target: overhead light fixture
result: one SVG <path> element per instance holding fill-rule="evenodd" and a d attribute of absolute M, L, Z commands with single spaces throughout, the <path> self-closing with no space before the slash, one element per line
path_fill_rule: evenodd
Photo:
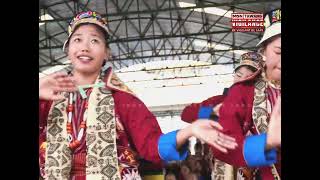
<path fill-rule="evenodd" d="M 206 47 L 212 48 L 216 50 L 231 50 L 231 47 L 227 45 L 219 44 L 213 42 L 211 43 L 206 42 L 208 41 L 195 40 L 194 43 L 195 46 Z"/>
<path fill-rule="evenodd" d="M 205 8 L 198 8 L 194 9 L 194 11 L 201 12 L 203 12 L 216 15 L 221 16 L 223 16 L 231 19 L 231 14 L 233 13 L 232 11 L 228 11 L 221 8 L 215 7 L 209 7 Z M 196 5 L 197 4 L 183 2 L 179 2 L 179 6 L 182 7 L 195 7 Z"/>
<path fill-rule="evenodd" d="M 230 50 L 230 52 L 235 52 L 233 53 L 241 55 L 247 52 L 250 52 L 246 50 L 232 50 L 231 46 L 226 45 L 222 44 L 218 44 L 213 42 L 211 43 L 206 42 L 208 41 L 195 40 L 194 43 L 195 46 L 206 47 L 210 47 L 216 50 Z"/>
<path fill-rule="evenodd" d="M 234 53 L 237 54 L 241 55 L 250 51 L 246 50 L 233 50 Z"/>
<path fill-rule="evenodd" d="M 39 20 L 40 19 L 42 21 L 49 20 L 53 20 L 53 17 L 51 15 L 47 14 L 40 16 Z M 45 24 L 46 23 L 39 23 L 39 27 Z"/>

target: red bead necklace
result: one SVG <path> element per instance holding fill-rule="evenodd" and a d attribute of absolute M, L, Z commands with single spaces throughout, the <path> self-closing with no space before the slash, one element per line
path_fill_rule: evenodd
<path fill-rule="evenodd" d="M 89 96 L 92 90 L 91 88 L 86 92 L 87 96 L 87 97 L 85 101 L 85 108 L 83 118 L 79 128 L 78 134 L 75 140 L 72 135 L 73 129 L 72 122 L 74 118 L 74 110 L 75 108 L 74 103 L 76 102 L 76 98 L 74 98 L 74 93 L 69 93 L 68 104 L 67 109 L 68 119 L 66 127 L 67 129 L 67 140 L 69 144 L 69 148 L 72 150 L 76 149 L 81 143 L 81 141 L 84 136 L 84 132 L 86 128 L 87 115 L 88 103 Z"/>

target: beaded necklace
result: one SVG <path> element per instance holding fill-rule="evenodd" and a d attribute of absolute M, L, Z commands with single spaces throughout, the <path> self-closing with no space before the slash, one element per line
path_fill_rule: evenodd
<path fill-rule="evenodd" d="M 276 89 L 280 89 L 281 91 L 281 85 L 280 81 L 270 80 L 269 79 L 268 83 L 270 86 Z"/>
<path fill-rule="evenodd" d="M 86 128 L 87 115 L 88 103 L 89 98 L 85 98 L 85 108 L 82 121 L 79 127 L 78 135 L 74 135 L 77 137 L 74 139 L 73 140 L 72 131 L 73 133 L 73 128 L 72 124 L 75 117 L 74 114 L 75 105 L 74 105 L 76 102 L 76 96 L 75 98 L 74 93 L 71 92 L 69 93 L 68 104 L 67 109 L 68 119 L 66 127 L 67 129 L 67 140 L 69 144 L 69 148 L 72 150 L 75 150 L 80 145 L 84 135 L 84 132 Z M 87 90 L 86 94 L 89 96 L 92 90 L 92 88 L 91 88 Z M 80 112 L 77 113 L 80 114 Z"/>
<path fill-rule="evenodd" d="M 265 71 L 264 73 L 263 71 L 261 75 L 262 77 L 268 84 L 270 86 L 276 89 L 280 89 L 281 91 L 281 82 L 280 81 L 272 80 L 271 80 L 266 77 Z"/>

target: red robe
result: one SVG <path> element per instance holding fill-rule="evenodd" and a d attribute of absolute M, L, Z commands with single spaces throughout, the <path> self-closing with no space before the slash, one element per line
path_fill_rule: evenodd
<path fill-rule="evenodd" d="M 158 151 L 158 140 L 162 133 L 155 116 L 149 111 L 143 102 L 133 95 L 116 88 L 108 83 L 106 83 L 106 87 L 111 90 L 114 101 L 115 114 L 116 120 L 124 126 L 124 131 L 120 131 L 117 127 L 117 139 L 116 139 L 119 164 L 121 164 L 121 176 L 122 176 L 129 171 L 137 171 L 138 167 L 138 159 L 141 158 L 157 164 L 162 164 Z M 48 114 L 52 103 L 52 101 L 48 101 L 40 100 L 39 105 L 39 145 L 46 141 L 46 130 Z M 75 166 L 73 163 L 73 169 L 71 174 L 75 173 L 78 175 L 77 180 L 85 180 L 85 162 L 86 160 L 85 155 L 86 147 L 84 141 L 84 146 L 81 147 L 73 157 L 73 162 L 77 162 Z M 44 149 L 40 148 L 39 156 L 40 162 L 40 168 L 44 168 Z"/>
<path fill-rule="evenodd" d="M 220 110 L 219 122 L 223 128 L 223 133 L 235 138 L 238 145 L 236 149 L 232 150 L 228 150 L 228 153 L 226 154 L 212 147 L 214 157 L 229 164 L 234 165 L 240 167 L 247 166 L 243 153 L 243 147 L 245 138 L 248 131 L 249 131 L 254 135 L 258 134 L 258 133 L 253 123 L 252 115 L 252 111 L 254 96 L 254 80 L 250 80 L 248 81 L 234 84 L 229 90 L 228 94 L 224 100 Z M 259 167 L 260 174 L 263 180 L 269 180 L 274 179 L 271 173 L 271 167 Z M 276 167 L 280 176 L 281 176 L 281 155 L 280 150 L 277 153 L 277 160 Z M 274 96 L 269 93 L 270 91 L 269 89 L 268 92 L 268 96 Z M 274 101 L 271 102 L 274 103 Z"/>

